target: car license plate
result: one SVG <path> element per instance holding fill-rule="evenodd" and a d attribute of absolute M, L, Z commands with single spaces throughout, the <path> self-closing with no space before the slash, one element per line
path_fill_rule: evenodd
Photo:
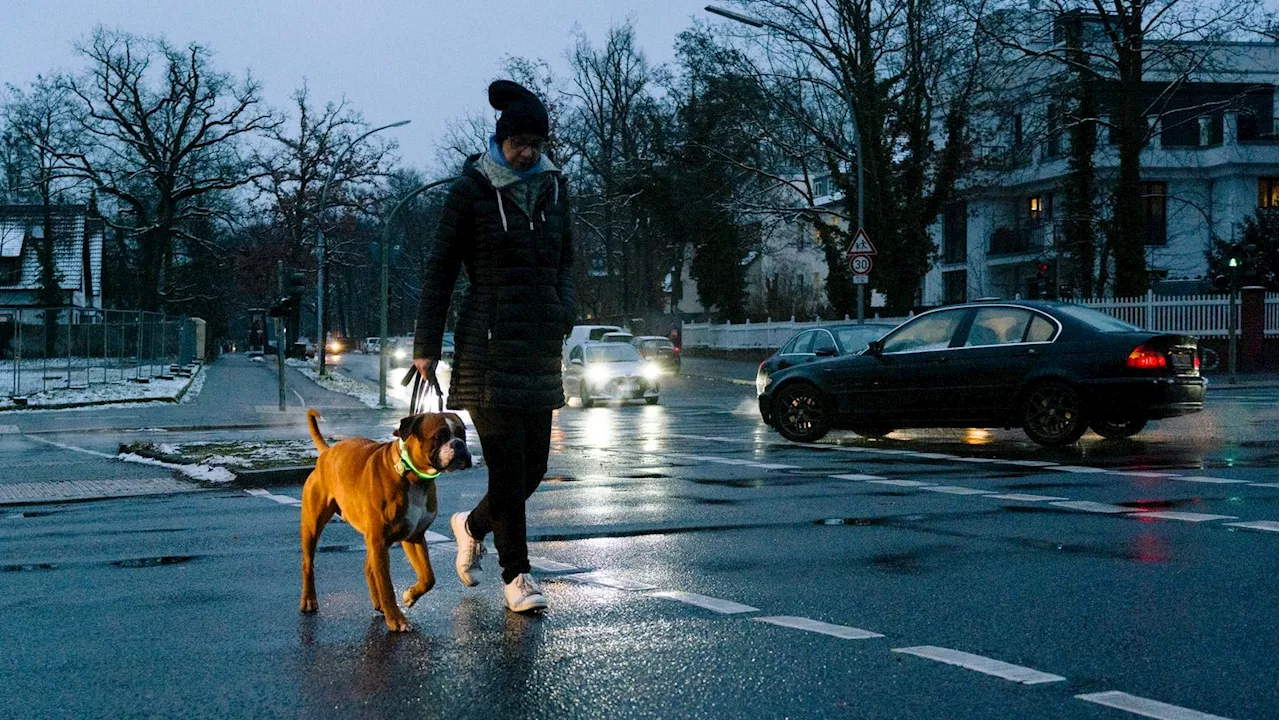
<path fill-rule="evenodd" d="M 1188 370 L 1194 368 L 1194 357 L 1192 353 L 1188 352 L 1173 352 L 1171 355 L 1173 368 L 1179 370 Z"/>

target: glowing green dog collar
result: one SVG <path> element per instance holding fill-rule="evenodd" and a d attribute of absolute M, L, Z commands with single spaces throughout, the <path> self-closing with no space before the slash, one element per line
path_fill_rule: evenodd
<path fill-rule="evenodd" d="M 436 479 L 440 474 L 439 472 L 433 473 L 425 473 L 419 470 L 413 463 L 408 454 L 406 444 L 403 438 L 400 438 L 399 443 L 401 470 L 403 474 L 405 468 L 414 473 L 420 479 Z"/>

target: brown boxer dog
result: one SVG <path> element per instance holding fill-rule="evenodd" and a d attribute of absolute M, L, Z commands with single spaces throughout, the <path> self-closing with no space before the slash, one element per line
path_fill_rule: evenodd
<path fill-rule="evenodd" d="M 398 606 L 389 571 L 389 548 L 399 541 L 417 576 L 417 582 L 402 594 L 407 608 L 433 587 L 435 579 L 423 536 L 437 514 L 435 477 L 444 472 L 469 468 L 473 464 L 465 440 L 465 425 L 455 413 L 423 413 L 404 418 L 395 433 L 396 441 L 380 442 L 365 438 L 350 438 L 329 446 L 318 428 L 319 414 L 311 408 L 307 414 L 311 438 L 321 453 L 315 467 L 305 482 L 301 507 L 302 591 L 300 610 L 306 614 L 318 610 L 314 576 L 314 558 L 320 533 L 335 513 L 364 536 L 366 547 L 365 573 L 374 609 L 382 613 L 391 632 L 403 632 L 413 630 Z"/>

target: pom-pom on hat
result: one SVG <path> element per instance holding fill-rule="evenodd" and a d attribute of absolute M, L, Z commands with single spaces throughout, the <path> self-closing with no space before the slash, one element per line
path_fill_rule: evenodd
<path fill-rule="evenodd" d="M 515 82 L 507 80 L 497 80 L 490 84 L 488 91 L 489 104 L 501 113 L 496 126 L 496 138 L 499 143 L 514 135 L 523 134 L 531 134 L 546 138 L 549 132 L 549 122 L 547 110 L 541 100 L 529 90 Z"/>

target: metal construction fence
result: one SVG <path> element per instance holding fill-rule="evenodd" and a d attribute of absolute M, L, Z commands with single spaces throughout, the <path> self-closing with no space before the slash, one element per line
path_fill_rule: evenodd
<path fill-rule="evenodd" d="M 1227 338 L 1228 324 L 1228 295 L 1160 296 L 1149 293 L 1145 296 L 1134 298 L 1111 298 L 1076 302 L 1079 304 L 1156 332 L 1184 334 L 1204 338 Z M 716 349 L 777 349 L 799 330 L 839 322 L 854 322 L 847 317 L 843 320 L 821 320 L 798 323 L 794 320 L 736 324 L 686 323 L 682 329 L 682 340 L 685 347 Z M 1276 337 L 1280 332 L 1277 310 L 1280 306 L 1280 297 L 1275 293 L 1265 293 L 1265 337 Z M 900 324 L 914 315 L 904 317 L 884 318 L 867 318 L 867 322 Z"/>
<path fill-rule="evenodd" d="M 53 389 L 87 388 L 92 385 L 148 379 L 165 375 L 178 360 L 182 319 L 157 312 L 83 309 L 77 308 L 0 308 L 0 392 L 12 397 L 22 397 Z"/>

